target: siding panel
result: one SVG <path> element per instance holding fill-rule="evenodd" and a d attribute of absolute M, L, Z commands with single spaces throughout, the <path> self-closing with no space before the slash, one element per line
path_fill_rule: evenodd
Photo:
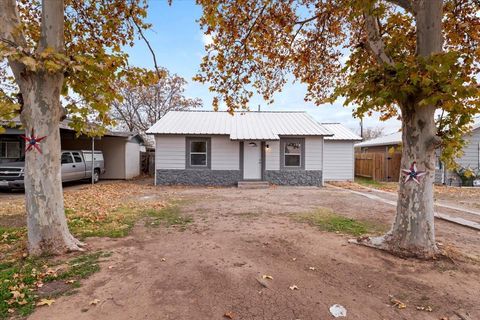
<path fill-rule="evenodd" d="M 323 142 L 323 137 L 305 137 L 305 170 L 322 170 Z"/>
<path fill-rule="evenodd" d="M 469 143 L 463 148 L 464 154 L 458 161 L 458 164 L 464 167 L 479 168 L 479 153 L 480 133 L 480 129 L 476 129 L 478 130 L 473 131 L 471 135 L 465 137 L 465 139 Z"/>
<path fill-rule="evenodd" d="M 333 180 L 354 180 L 354 149 L 352 141 L 326 141 L 325 146 L 324 179 L 332 181 Z"/>
<path fill-rule="evenodd" d="M 212 136 L 211 141 L 212 145 L 211 150 L 211 170 L 240 170 L 239 159 L 240 158 L 239 151 L 239 141 L 231 141 L 228 136 Z"/>
<path fill-rule="evenodd" d="M 155 162 L 156 169 L 185 169 L 185 136 L 155 136 L 156 143 Z"/>
<path fill-rule="evenodd" d="M 265 166 L 266 170 L 280 170 L 280 142 L 278 141 L 268 141 L 265 143 L 269 145 L 269 149 L 265 151 Z"/>

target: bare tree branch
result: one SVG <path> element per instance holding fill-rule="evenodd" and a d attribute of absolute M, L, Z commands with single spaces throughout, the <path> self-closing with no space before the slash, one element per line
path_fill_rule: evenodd
<path fill-rule="evenodd" d="M 158 65 L 157 62 L 155 53 L 150 43 L 144 34 L 141 28 L 137 22 L 133 17 L 132 19 L 132 21 L 136 27 L 139 34 L 146 44 L 149 49 L 149 50 L 151 53 L 158 78 L 160 79 L 162 78 L 162 74 Z"/>

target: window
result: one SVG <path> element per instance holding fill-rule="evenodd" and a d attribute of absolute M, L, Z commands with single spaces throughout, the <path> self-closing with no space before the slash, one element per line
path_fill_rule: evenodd
<path fill-rule="evenodd" d="M 296 142 L 286 142 L 285 144 L 285 148 L 284 152 L 285 160 L 284 165 L 287 167 L 300 167 L 301 165 L 301 144 Z"/>
<path fill-rule="evenodd" d="M 82 162 L 82 158 L 80 154 L 77 152 L 72 152 L 73 157 L 75 162 L 80 163 Z"/>
<path fill-rule="evenodd" d="M 304 139 L 283 139 L 282 142 L 281 156 L 282 168 L 287 169 L 304 169 Z"/>
<path fill-rule="evenodd" d="M 190 165 L 193 166 L 207 166 L 207 142 L 205 141 L 190 141 Z"/>
<path fill-rule="evenodd" d="M 4 158 L 15 159 L 20 158 L 20 152 L 21 154 L 20 147 L 21 149 L 20 143 L 19 141 L 15 141 L 3 140 L 5 141 L 0 141 L 0 158 Z"/>
<path fill-rule="evenodd" d="M 61 159 L 61 163 L 64 164 L 66 164 L 73 163 L 73 159 L 70 153 L 62 153 Z"/>
<path fill-rule="evenodd" d="M 186 156 L 186 160 L 187 168 L 194 169 L 201 169 L 210 168 L 210 138 L 192 138 L 186 138 L 186 147 L 187 151 Z"/>

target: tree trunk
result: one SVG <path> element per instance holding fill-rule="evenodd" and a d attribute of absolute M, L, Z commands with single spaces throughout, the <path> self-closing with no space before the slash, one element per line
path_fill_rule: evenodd
<path fill-rule="evenodd" d="M 435 169 L 435 145 L 436 128 L 434 120 L 435 107 L 419 107 L 413 112 L 403 111 L 402 116 L 402 152 L 401 169 L 409 169 L 414 161 L 418 171 L 425 171 L 427 174 L 417 179 L 418 183 L 411 179 L 407 181 L 405 174 L 400 175 L 396 218 L 391 230 L 385 237 L 386 243 L 394 252 L 423 257 L 433 257 L 438 251 L 435 242 L 433 188 Z"/>
<path fill-rule="evenodd" d="M 59 120 L 61 115 L 60 100 L 60 91 L 64 76 L 47 74 L 40 72 L 31 77 L 32 88 L 28 92 L 23 94 L 24 100 L 24 108 L 22 112 L 22 119 L 25 128 L 26 136 L 30 136 L 33 128 L 36 136 L 40 137 L 47 136 L 39 144 L 40 152 L 33 148 L 26 153 L 25 178 L 25 189 L 28 237 L 28 246 L 30 254 L 37 255 L 46 253 L 53 254 L 58 254 L 79 249 L 79 243 L 69 232 L 64 209 L 61 176 L 61 149 L 59 125 Z"/>
<path fill-rule="evenodd" d="M 433 188 L 435 168 L 435 149 L 439 140 L 436 134 L 436 127 L 434 117 L 436 106 L 419 106 L 418 102 L 423 98 L 419 96 L 412 96 L 409 102 L 401 106 L 402 114 L 402 154 L 401 167 L 408 170 L 415 161 L 418 171 L 425 171 L 426 175 L 419 178 L 417 183 L 413 180 L 406 181 L 403 171 L 400 176 L 396 217 L 392 228 L 385 236 L 369 239 L 369 245 L 407 256 L 414 256 L 427 258 L 435 256 L 438 250 L 435 242 Z M 443 43 L 442 32 L 442 18 L 443 0 L 417 0 L 412 2 L 416 21 L 417 55 L 425 57 L 441 52 Z"/>
<path fill-rule="evenodd" d="M 57 254 L 69 251 L 80 250 L 81 243 L 72 236 L 68 229 L 63 202 L 63 193 L 61 181 L 61 150 L 59 122 L 63 112 L 60 101 L 60 94 L 64 79 L 62 72 L 52 73 L 43 71 L 25 73 L 25 81 L 22 90 L 24 104 L 21 116 L 23 124 L 25 128 L 26 136 L 30 136 L 33 129 L 36 137 L 47 137 L 39 143 L 40 152 L 33 148 L 25 154 L 25 190 L 29 252 L 33 255 L 38 255 L 46 253 Z M 64 52 L 63 31 L 64 0 L 42 0 L 42 32 L 38 50 L 40 52 L 50 47 L 58 52 Z"/>

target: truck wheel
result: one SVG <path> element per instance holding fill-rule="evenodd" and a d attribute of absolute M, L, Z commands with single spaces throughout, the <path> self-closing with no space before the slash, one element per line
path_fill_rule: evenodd
<path fill-rule="evenodd" d="M 93 181 L 94 183 L 98 183 L 99 181 L 100 172 L 97 168 L 96 170 L 95 168 L 93 176 Z"/>

